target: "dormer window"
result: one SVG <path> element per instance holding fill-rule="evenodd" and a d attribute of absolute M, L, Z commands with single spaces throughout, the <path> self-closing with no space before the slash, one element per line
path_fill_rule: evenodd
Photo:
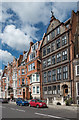
<path fill-rule="evenodd" d="M 36 52 L 37 51 L 33 52 L 29 55 L 29 61 L 30 61 L 36 57 Z"/>
<path fill-rule="evenodd" d="M 38 49 L 38 47 L 39 43 L 37 41 L 33 46 L 32 44 L 31 51 L 31 52 L 36 51 L 34 50 Z"/>

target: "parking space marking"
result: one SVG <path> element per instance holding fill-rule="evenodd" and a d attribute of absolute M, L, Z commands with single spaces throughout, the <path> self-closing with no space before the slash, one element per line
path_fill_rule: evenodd
<path fill-rule="evenodd" d="M 49 115 L 40 113 L 34 113 L 37 115 L 45 116 L 53 118 L 55 118 L 63 120 L 71 120 L 69 119 L 68 119 L 56 116 Z"/>

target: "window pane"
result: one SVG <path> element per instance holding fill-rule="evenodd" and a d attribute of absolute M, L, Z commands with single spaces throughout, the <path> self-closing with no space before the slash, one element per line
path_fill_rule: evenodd
<path fill-rule="evenodd" d="M 39 86 L 37 86 L 37 93 L 39 93 Z"/>
<path fill-rule="evenodd" d="M 59 38 L 56 42 L 57 46 L 57 49 L 60 48 L 60 40 Z"/>

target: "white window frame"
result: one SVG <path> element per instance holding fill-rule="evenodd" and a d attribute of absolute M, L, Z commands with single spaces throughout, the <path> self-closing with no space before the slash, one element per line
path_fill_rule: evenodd
<path fill-rule="evenodd" d="M 76 96 L 78 97 L 79 96 L 78 93 L 78 86 L 79 82 L 76 82 Z"/>
<path fill-rule="evenodd" d="M 38 86 L 36 87 L 39 88 L 39 89 L 37 89 L 36 93 L 37 91 L 37 95 L 38 94 L 40 94 L 40 90 L 40 86 Z M 38 93 L 38 90 L 39 92 L 39 93 Z"/>
<path fill-rule="evenodd" d="M 76 76 L 79 76 L 79 74 L 77 74 L 77 68 L 79 65 L 77 65 L 75 66 L 76 70 Z"/>
<path fill-rule="evenodd" d="M 33 86 L 34 89 L 35 87 L 35 93 L 33 90 L 32 93 L 35 94 L 36 94 L 36 90 L 36 86 Z"/>

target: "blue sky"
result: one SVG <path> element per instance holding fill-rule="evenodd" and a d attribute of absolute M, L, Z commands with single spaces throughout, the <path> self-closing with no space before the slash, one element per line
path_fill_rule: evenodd
<path fill-rule="evenodd" d="M 3 66 L 8 64 L 7 63 L 12 61 L 14 55 L 17 59 L 21 53 L 22 54 L 23 54 L 23 50 L 28 51 L 29 47 L 30 40 L 31 41 L 35 42 L 42 39 L 43 35 L 46 31 L 49 23 L 50 22 L 51 14 L 51 9 L 54 13 L 54 16 L 62 22 L 63 22 L 68 19 L 71 15 L 71 11 L 74 10 L 76 11 L 77 9 L 77 3 L 67 2 L 66 3 L 58 2 L 51 3 L 51 2 L 33 2 L 28 3 L 30 2 L 12 2 L 5 2 L 1 5 L 2 7 L 1 11 L 2 15 L 2 19 L 0 19 L 0 26 L 1 24 L 0 31 L 1 31 L 0 36 L 0 57 L 2 60 L 0 59 L 0 69 L 2 69 L 5 67 Z M 1 14 L 0 16 L 1 18 Z"/>

